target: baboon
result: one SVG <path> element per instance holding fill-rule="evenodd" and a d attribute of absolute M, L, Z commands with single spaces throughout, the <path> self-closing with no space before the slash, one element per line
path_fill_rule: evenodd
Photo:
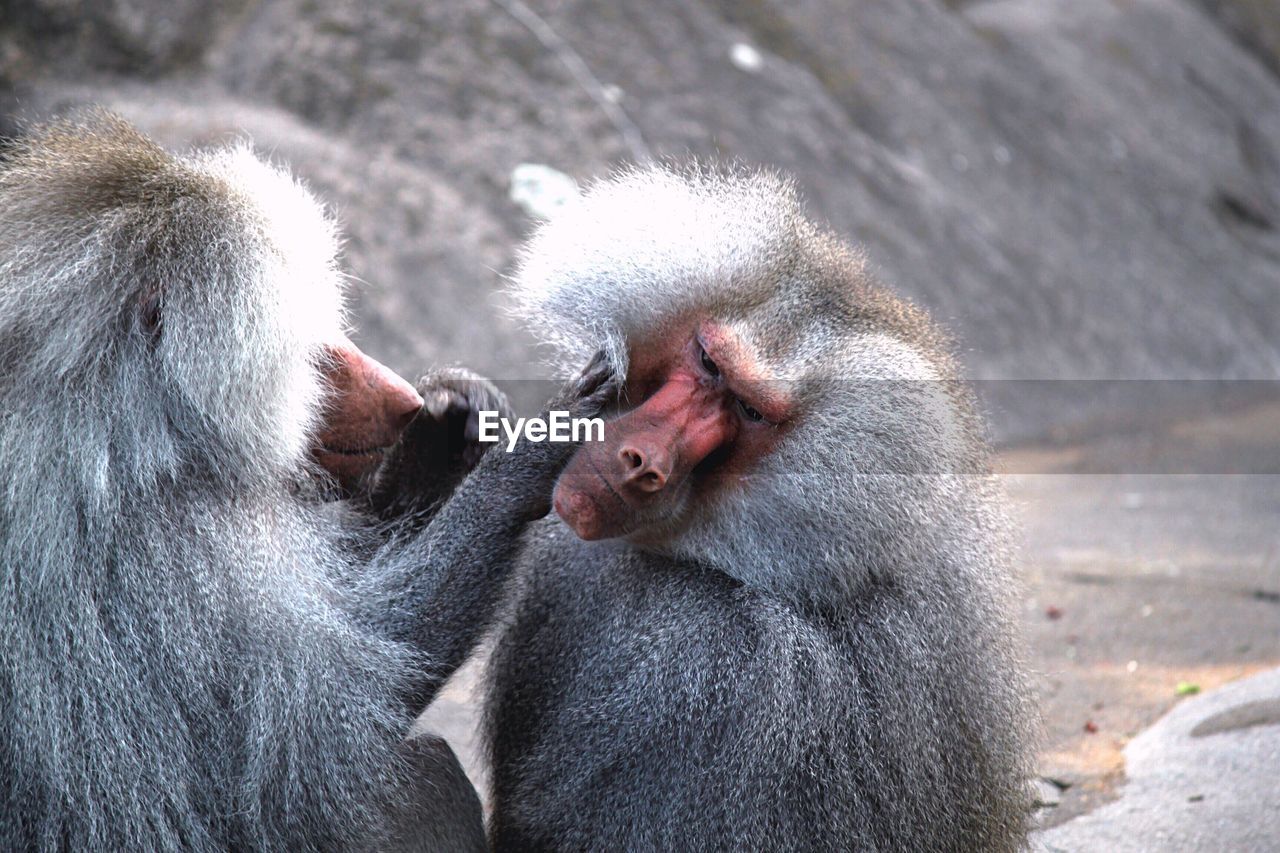
<path fill-rule="evenodd" d="M 241 146 L 182 156 L 170 155 L 116 117 L 95 114 L 38 128 L 14 145 L 0 176 L 0 634 L 0 848 L 18 850 L 483 849 L 479 801 L 443 741 L 403 742 L 413 720 L 467 654 L 488 622 L 521 529 L 548 511 L 551 487 L 572 446 L 540 444 L 483 456 L 468 480 L 443 500 L 474 459 L 463 428 L 473 408 L 502 406 L 489 386 L 459 373 L 441 374 L 413 390 L 346 340 L 335 226 L 306 189 Z M 608 390 L 608 366 L 599 361 L 558 406 L 588 412 Z"/>
<path fill-rule="evenodd" d="M 532 237 L 514 281 L 518 308 L 569 365 L 606 339 L 630 357 L 621 400 L 606 412 L 605 440 L 579 448 L 554 487 L 555 517 L 529 529 L 517 576 L 519 589 L 490 660 L 486 726 L 492 769 L 491 844 L 498 850 L 811 850 L 1011 850 L 1023 844 L 1029 807 L 1031 711 L 1013 621 L 1007 526 L 979 421 L 942 336 L 921 311 L 873 284 L 859 255 L 806 218 L 792 184 L 775 175 L 731 169 L 633 171 L 601 183 Z"/>

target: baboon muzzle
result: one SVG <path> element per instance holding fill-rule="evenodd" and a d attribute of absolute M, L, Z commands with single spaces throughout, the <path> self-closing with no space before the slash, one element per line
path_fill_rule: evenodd
<path fill-rule="evenodd" d="M 345 340 L 325 347 L 327 360 L 323 372 L 329 391 L 322 428 L 316 437 L 315 457 L 346 488 L 352 488 L 381 458 L 383 451 L 397 441 L 401 433 L 422 407 L 424 401 L 414 388 L 390 369 L 364 353 L 350 341 Z"/>
<path fill-rule="evenodd" d="M 728 410 L 722 390 L 704 385 L 691 375 L 675 375 L 636 408 L 606 423 L 603 441 L 585 444 L 570 462 L 557 483 L 552 503 L 560 516 L 583 540 L 594 540 L 626 535 L 656 516 L 673 501 L 692 470 L 718 448 L 734 440 L 737 423 Z"/>

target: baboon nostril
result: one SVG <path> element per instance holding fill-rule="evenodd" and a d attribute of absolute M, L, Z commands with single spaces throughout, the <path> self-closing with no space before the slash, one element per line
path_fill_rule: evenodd
<path fill-rule="evenodd" d="M 618 456 L 623 465 L 623 479 L 626 484 L 645 492 L 657 492 L 665 486 L 666 476 L 661 469 L 648 454 L 634 447 L 625 447 L 619 451 Z"/>
<path fill-rule="evenodd" d="M 619 457 L 625 466 L 628 472 L 633 474 L 643 468 L 645 464 L 645 457 L 638 451 L 631 448 L 623 448 L 619 453 Z"/>

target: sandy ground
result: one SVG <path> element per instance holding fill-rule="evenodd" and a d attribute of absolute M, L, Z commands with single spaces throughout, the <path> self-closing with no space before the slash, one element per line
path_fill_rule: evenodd
<path fill-rule="evenodd" d="M 1043 816 L 1050 826 L 1107 802 L 1124 778 L 1123 746 L 1183 698 L 1280 664 L 1280 413 L 1271 405 L 1170 425 L 1159 433 L 1104 439 L 1056 450 L 1025 450 L 1004 455 L 1007 470 L 1038 472 L 1009 475 L 1007 481 L 1024 523 L 1024 610 L 1033 667 L 1040 673 L 1045 736 L 1041 762 L 1042 774 L 1066 786 L 1059 804 Z"/>
<path fill-rule="evenodd" d="M 1206 851 L 1274 853 L 1280 834 L 1280 791 L 1273 783 L 1280 760 L 1280 667 L 1185 699 L 1132 740 L 1124 750 L 1125 780 L 1118 799 L 1033 836 L 1029 848 L 1037 853 L 1081 853 L 1100 850 L 1109 853 L 1202 853 Z"/>
<path fill-rule="evenodd" d="M 1174 423 L 1141 434 L 1113 435 L 1065 446 L 1016 449 L 1001 454 L 1001 469 L 1025 529 L 1023 611 L 1032 668 L 1039 674 L 1044 734 L 1041 759 L 1044 799 L 1054 803 L 1040 811 L 1044 826 L 1054 826 L 1112 800 L 1125 781 L 1123 747 L 1192 691 L 1203 692 L 1280 664 L 1280 409 L 1257 406 Z M 460 673 L 421 722 L 448 737 L 482 791 L 485 779 L 474 736 L 474 664 Z"/>

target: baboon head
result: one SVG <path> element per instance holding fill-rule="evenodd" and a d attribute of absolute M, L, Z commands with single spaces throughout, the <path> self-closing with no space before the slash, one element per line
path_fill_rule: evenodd
<path fill-rule="evenodd" d="M 790 183 L 769 173 L 694 171 L 681 173 L 659 168 L 632 172 L 601 182 L 534 236 L 523 258 L 514 290 L 519 309 L 569 366 L 603 342 L 629 361 L 624 395 L 606 423 L 604 441 L 583 445 L 555 487 L 554 508 L 567 525 L 584 540 L 622 537 L 645 548 L 689 556 L 750 582 L 818 598 L 840 597 L 872 572 L 909 564 L 949 488 L 939 479 L 981 469 L 981 442 L 975 441 L 970 407 L 939 334 L 920 311 L 871 282 L 859 255 L 806 217 Z"/>

